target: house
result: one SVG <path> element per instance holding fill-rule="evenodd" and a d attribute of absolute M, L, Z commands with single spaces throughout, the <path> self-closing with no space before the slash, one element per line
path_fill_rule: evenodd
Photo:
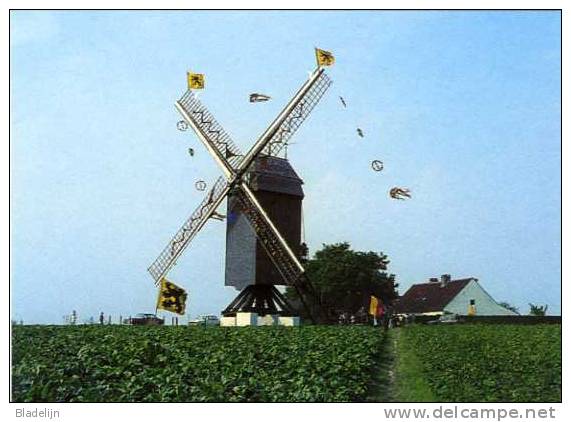
<path fill-rule="evenodd" d="M 485 291 L 475 277 L 452 280 L 450 274 L 444 274 L 439 278 L 432 278 L 426 283 L 415 284 L 408 289 L 404 295 L 400 297 L 395 306 L 396 314 L 423 315 L 441 315 L 446 314 L 469 315 L 517 315 L 516 313 L 501 306 Z"/>

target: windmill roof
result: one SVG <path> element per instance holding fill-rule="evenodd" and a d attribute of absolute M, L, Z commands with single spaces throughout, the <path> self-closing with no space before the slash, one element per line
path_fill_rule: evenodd
<path fill-rule="evenodd" d="M 396 313 L 417 313 L 438 312 L 443 311 L 446 306 L 464 289 L 470 281 L 475 280 L 475 278 L 465 278 L 450 281 L 443 287 L 439 281 L 416 284 L 412 285 L 398 301 L 396 308 Z"/>
<path fill-rule="evenodd" d="M 283 158 L 271 156 L 261 156 L 254 161 L 252 172 L 257 177 L 253 180 L 252 189 L 257 190 L 282 193 L 302 197 L 304 196 L 302 188 L 303 181 L 294 170 L 289 161 Z"/>

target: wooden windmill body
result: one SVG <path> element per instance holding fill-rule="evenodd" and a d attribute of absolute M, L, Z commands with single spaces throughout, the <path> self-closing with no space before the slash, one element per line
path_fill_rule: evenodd
<path fill-rule="evenodd" d="M 221 313 L 226 316 L 232 316 L 238 312 L 255 312 L 260 315 L 273 314 L 290 315 L 293 311 L 287 301 L 274 286 L 284 284 L 284 280 L 242 211 L 240 203 L 233 197 L 229 195 L 227 206 L 226 257 L 225 285 L 238 289 L 242 293 Z M 271 156 L 261 156 L 255 162 L 250 174 L 252 190 L 259 202 L 293 251 L 299 257 L 300 252 L 302 224 L 302 201 L 304 197 L 302 186 L 303 182 L 287 159 Z"/>

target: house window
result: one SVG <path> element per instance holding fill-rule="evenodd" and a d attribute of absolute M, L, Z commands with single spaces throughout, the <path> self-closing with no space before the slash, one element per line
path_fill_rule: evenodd
<path fill-rule="evenodd" d="M 470 304 L 468 307 L 468 311 L 467 315 L 470 316 L 475 316 L 476 314 L 475 299 L 470 299 Z"/>

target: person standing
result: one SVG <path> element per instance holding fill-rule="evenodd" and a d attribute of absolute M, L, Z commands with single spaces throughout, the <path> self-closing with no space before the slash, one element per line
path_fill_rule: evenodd
<path fill-rule="evenodd" d="M 377 320 L 379 326 L 383 328 L 385 327 L 386 321 L 386 310 L 384 304 L 380 301 L 379 301 L 376 312 L 376 322 Z"/>

